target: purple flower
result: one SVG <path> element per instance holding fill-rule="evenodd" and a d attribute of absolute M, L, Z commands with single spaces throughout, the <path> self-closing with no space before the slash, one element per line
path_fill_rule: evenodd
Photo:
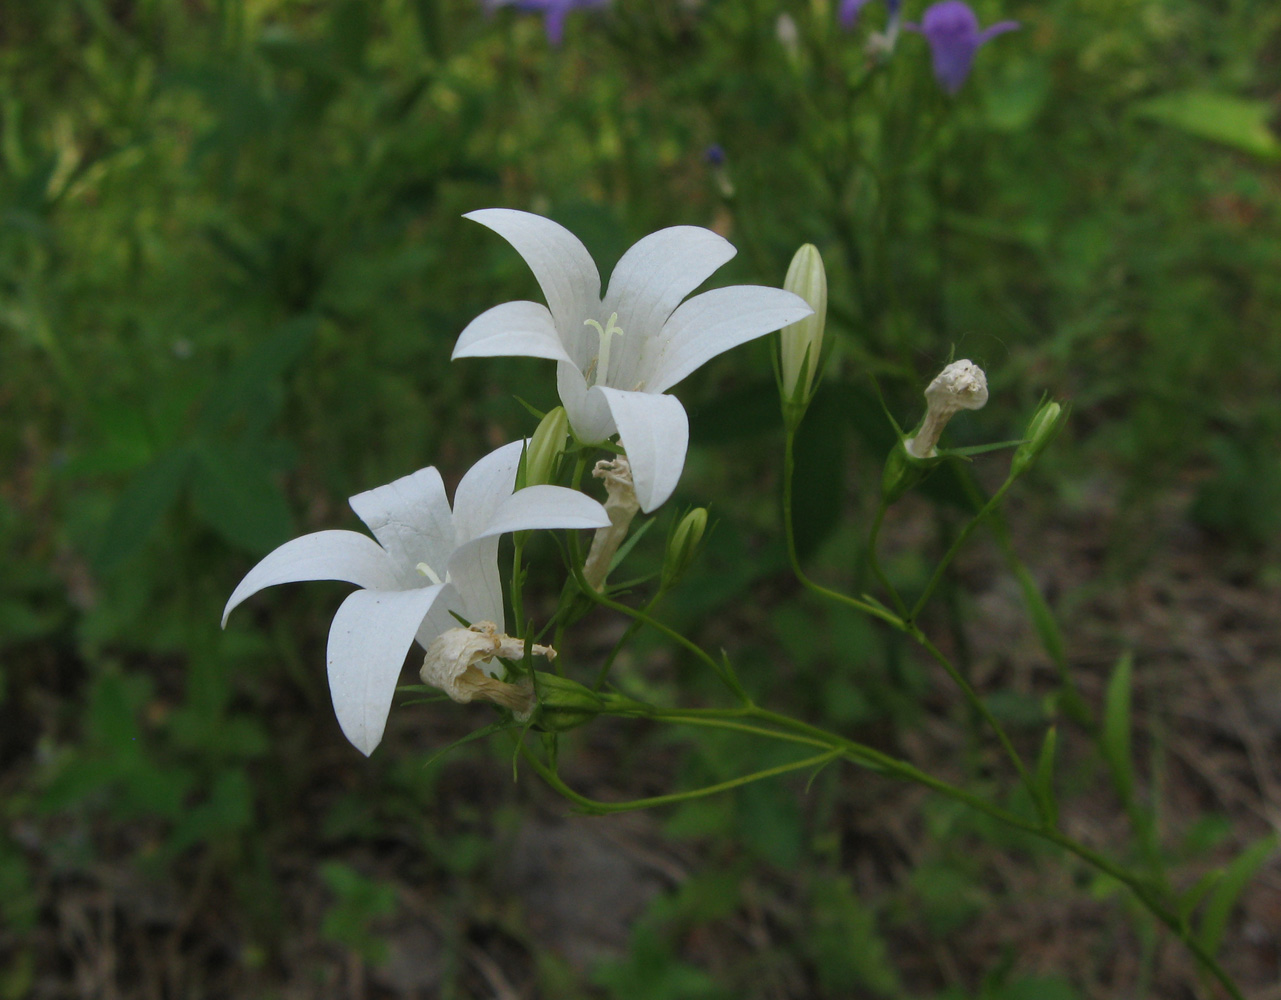
<path fill-rule="evenodd" d="M 550 45 L 559 46 L 563 39 L 564 23 L 569 11 L 580 8 L 599 8 L 607 5 L 611 0 L 481 0 L 487 10 L 491 11 L 501 6 L 511 5 L 520 10 L 541 12 L 544 16 L 544 26 Z"/>
<path fill-rule="evenodd" d="M 931 47 L 935 77 L 949 94 L 956 94 L 969 74 L 976 51 L 991 38 L 1020 27 L 1016 21 L 1002 21 L 980 31 L 978 19 L 970 7 L 961 0 L 943 0 L 926 9 L 920 25 L 910 23 L 902 25 L 905 29 L 919 33 L 925 36 Z"/>
<path fill-rule="evenodd" d="M 838 13 L 839 21 L 843 28 L 850 31 L 854 26 L 861 10 L 870 0 L 841 0 Z M 890 24 L 896 23 L 900 13 L 902 0 L 886 0 Z"/>

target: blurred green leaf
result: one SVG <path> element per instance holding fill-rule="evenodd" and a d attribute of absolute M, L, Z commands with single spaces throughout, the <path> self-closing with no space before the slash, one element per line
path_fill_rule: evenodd
<path fill-rule="evenodd" d="M 293 519 L 281 488 L 275 481 L 274 472 L 262 459 L 257 448 L 244 444 L 236 446 L 205 445 L 199 449 L 191 483 L 194 508 L 201 520 L 220 534 L 230 543 L 252 554 L 264 553 L 287 540 L 293 533 Z"/>
<path fill-rule="evenodd" d="M 1058 818 L 1058 805 L 1054 785 L 1054 778 L 1057 736 L 1057 727 L 1051 726 L 1047 729 L 1038 760 L 1035 776 L 1035 787 L 1042 811 L 1051 826 L 1057 826 Z"/>
<path fill-rule="evenodd" d="M 186 448 L 178 448 L 162 455 L 136 475 L 117 501 L 114 509 L 102 531 L 101 540 L 95 553 L 94 561 L 100 571 L 108 572 L 133 555 L 146 543 L 175 502 L 191 470 L 193 456 Z"/>
<path fill-rule="evenodd" d="M 1278 837 L 1274 834 L 1268 834 L 1249 846 L 1222 871 L 1220 878 L 1215 881 L 1206 904 L 1197 932 L 1197 940 L 1212 956 L 1219 951 L 1231 912 L 1241 895 L 1257 872 L 1277 849 Z"/>
<path fill-rule="evenodd" d="M 1132 654 L 1127 652 L 1120 658 L 1113 671 L 1106 689 L 1103 723 L 1100 739 L 1100 748 L 1122 801 L 1128 806 L 1133 802 L 1135 781 L 1132 757 L 1131 722 Z"/>
<path fill-rule="evenodd" d="M 1269 121 L 1276 113 L 1277 107 L 1269 101 L 1247 99 L 1228 94 L 1206 90 L 1188 90 L 1164 95 L 1141 102 L 1133 107 L 1133 113 L 1139 117 L 1169 125 L 1196 137 L 1216 142 L 1269 161 L 1281 160 L 1281 141 L 1268 125 Z"/>

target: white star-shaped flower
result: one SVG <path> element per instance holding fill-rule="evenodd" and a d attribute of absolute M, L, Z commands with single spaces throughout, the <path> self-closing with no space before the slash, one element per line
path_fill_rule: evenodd
<path fill-rule="evenodd" d="M 328 530 L 306 535 L 283 544 L 260 561 L 237 586 L 224 609 L 223 625 L 236 605 L 268 586 L 290 582 L 337 579 L 362 587 L 345 599 L 332 621 L 327 647 L 328 679 L 337 718 L 346 737 L 367 756 L 379 744 L 406 653 L 415 639 L 424 647 L 457 624 L 450 610 L 471 621 L 493 622 L 503 632 L 503 598 L 497 563 L 498 536 L 511 531 L 560 528 L 573 529 L 598 528 L 611 523 L 601 504 L 583 494 L 561 487 L 537 485 L 512 493 L 523 444 L 520 440 L 504 446 L 477 462 L 459 481 L 452 511 L 439 473 L 433 466 L 351 498 L 350 505 L 378 541 L 351 530 Z M 502 666 L 490 663 L 495 676 Z"/>
<path fill-rule="evenodd" d="M 529 264 L 547 299 L 547 305 L 526 301 L 509 302 L 486 311 L 465 328 L 454 347 L 453 358 L 521 355 L 557 360 L 558 390 L 576 436 L 595 443 L 619 433 L 631 465 L 637 497 L 644 512 L 651 512 L 669 497 L 680 478 L 688 443 L 688 418 L 680 401 L 665 392 L 715 355 L 808 316 L 812 311 L 802 298 L 778 288 L 740 285 L 721 288 L 684 299 L 736 253 L 732 244 L 710 230 L 688 226 L 668 228 L 647 236 L 631 247 L 618 262 L 602 299 L 598 269 L 582 243 L 563 227 L 538 215 L 507 209 L 485 209 L 465 215 L 503 236 Z"/>

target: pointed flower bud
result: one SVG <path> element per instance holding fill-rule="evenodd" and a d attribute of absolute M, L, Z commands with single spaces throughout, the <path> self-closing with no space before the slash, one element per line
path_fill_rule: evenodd
<path fill-rule="evenodd" d="M 604 699 L 580 683 L 546 671 L 535 671 L 534 676 L 534 687 L 537 697 L 538 708 L 534 724 L 535 728 L 545 732 L 561 732 L 572 729 L 592 721 L 605 707 Z"/>
<path fill-rule="evenodd" d="M 583 569 L 587 581 L 598 591 L 603 587 L 614 556 L 626 535 L 631 522 L 640 507 L 634 487 L 630 465 L 626 457 L 620 455 L 612 460 L 602 460 L 597 463 L 591 475 L 605 481 L 608 497 L 603 507 L 611 522 L 610 526 L 597 529 Z"/>
<path fill-rule="evenodd" d="M 1041 405 L 1029 424 L 1024 436 L 1024 442 L 1018 446 L 1012 459 L 1011 472 L 1013 476 L 1022 475 L 1036 460 L 1057 435 L 1066 422 L 1067 413 L 1058 402 L 1046 401 Z"/>
<path fill-rule="evenodd" d="M 557 406 L 544 415 L 530 440 L 526 457 L 525 486 L 550 484 L 554 482 L 558 463 L 568 438 L 569 426 L 567 413 L 562 406 Z"/>
<path fill-rule="evenodd" d="M 967 359 L 950 363 L 930 384 L 924 392 L 927 402 L 927 413 L 921 426 L 915 436 L 904 441 L 906 452 L 910 457 L 920 459 L 936 456 L 935 447 L 944 428 L 953 415 L 960 410 L 975 410 L 984 406 L 988 398 L 988 390 L 984 371 Z"/>
<path fill-rule="evenodd" d="M 420 673 L 423 682 L 441 689 L 455 702 L 468 703 L 476 699 L 488 700 L 509 709 L 518 720 L 528 719 L 535 704 L 534 692 L 528 682 L 514 684 L 498 679 L 503 667 L 493 662 L 494 658 L 519 659 L 524 656 L 525 641 L 500 633 L 493 622 L 483 621 L 466 628 L 460 627 L 447 630 L 429 645 Z M 552 660 L 557 655 L 551 647 L 534 644 L 531 648 L 533 654 Z"/>
<path fill-rule="evenodd" d="M 794 254 L 784 284 L 784 289 L 798 295 L 812 307 L 813 314 L 797 322 L 783 327 L 781 331 L 780 350 L 781 384 L 784 406 L 804 408 L 810 401 L 822 356 L 827 303 L 827 282 L 821 254 L 813 244 L 805 244 Z"/>
<path fill-rule="evenodd" d="M 664 589 L 671 587 L 682 576 L 694 559 L 706 529 L 708 513 L 706 509 L 700 507 L 689 511 L 677 524 L 669 538 L 662 571 L 662 585 Z"/>

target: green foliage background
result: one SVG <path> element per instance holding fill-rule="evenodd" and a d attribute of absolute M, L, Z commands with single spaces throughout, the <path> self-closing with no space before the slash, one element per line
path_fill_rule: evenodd
<path fill-rule="evenodd" d="M 915 420 L 921 386 L 955 351 L 988 369 L 993 403 L 954 426 L 956 444 L 1015 438 L 1042 392 L 1074 402 L 1074 423 L 1039 475 L 1043 493 L 1071 500 L 1094 469 L 1124 481 L 1113 560 L 1131 568 L 1146 555 L 1145 517 L 1171 495 L 1220 540 L 1232 572 L 1275 582 L 1280 503 L 1281 150 L 1275 132 L 1281 13 L 1259 0 L 1055 0 L 975 4 L 983 21 L 1016 16 L 1024 28 L 987 46 L 957 100 L 939 93 L 922 39 L 903 35 L 889 64 L 872 72 L 863 41 L 885 14 L 871 4 L 857 33 L 842 33 L 826 0 L 617 4 L 570 18 L 566 45 L 550 49 L 536 17 L 455 0 L 52 0 L 7 6 L 0 21 L 0 812 L 1 996 L 22 996 L 51 973 L 48 927 L 60 896 L 111 861 L 172 894 L 233 913 L 222 959 L 193 957 L 177 978 L 188 990 L 207 989 L 220 962 L 245 996 L 279 990 L 292 935 L 377 966 L 387 955 L 372 927 L 400 904 L 371 859 L 392 855 L 449 919 L 442 995 L 469 995 L 466 934 L 527 940 L 491 876 L 528 793 L 502 785 L 502 749 L 460 754 L 499 776 L 480 802 L 446 765 L 418 766 L 434 744 L 482 723 L 476 714 L 423 724 L 443 707 L 396 710 L 390 742 L 366 764 L 335 728 L 321 665 L 337 587 L 286 588 L 241 610 L 225 633 L 217 625 L 224 598 L 255 559 L 299 532 L 354 524 L 345 497 L 432 463 L 453 480 L 481 454 L 531 427 L 511 388 L 537 407 L 555 400 L 549 364 L 525 359 L 448 363 L 457 332 L 489 305 L 539 293 L 520 258 L 461 213 L 495 204 L 539 211 L 569 226 L 608 268 L 637 237 L 675 223 L 716 227 L 741 251 L 713 281 L 779 284 L 796 246 L 814 241 L 827 259 L 835 356 L 801 453 L 801 544 L 807 556 L 834 567 L 859 544 L 845 525 L 866 511 L 890 437 L 866 375 L 876 375 L 900 421 Z M 533 975 L 547 995 L 676 998 L 756 995 L 753 965 L 712 971 L 681 943 L 750 901 L 752 865 L 780 874 L 795 907 L 779 934 L 802 945 L 753 959 L 823 997 L 933 995 L 928 974 L 906 986 L 880 934 L 921 919 L 940 940 L 987 903 L 983 881 L 948 844 L 971 819 L 934 816 L 941 847 L 896 895 L 869 903 L 839 871 L 839 786 L 822 775 L 808 799 L 771 785 L 664 817 L 674 836 L 710 845 L 707 871 L 645 912 L 624 955 L 585 973 L 537 956 Z M 787 589 L 776 520 L 778 417 L 766 343 L 721 358 L 681 386 L 695 441 L 677 502 L 710 503 L 718 522 L 704 565 L 671 618 L 711 642 L 738 642 L 746 682 L 833 725 L 901 734 L 921 725 L 925 682 L 915 661 L 865 623 L 797 600 Z M 622 783 L 644 784 L 651 750 L 683 777 L 717 780 L 742 770 L 744 747 L 710 741 L 621 750 Z M 982 997 L 1071 996 L 1069 969 L 1048 985 L 997 969 L 981 985 Z M 928 490 L 941 509 L 958 502 L 958 486 L 942 476 Z M 799 27 L 794 52 L 779 44 L 776 19 L 785 10 Z M 314 920 L 296 902 L 308 892 L 324 900 Z"/>

